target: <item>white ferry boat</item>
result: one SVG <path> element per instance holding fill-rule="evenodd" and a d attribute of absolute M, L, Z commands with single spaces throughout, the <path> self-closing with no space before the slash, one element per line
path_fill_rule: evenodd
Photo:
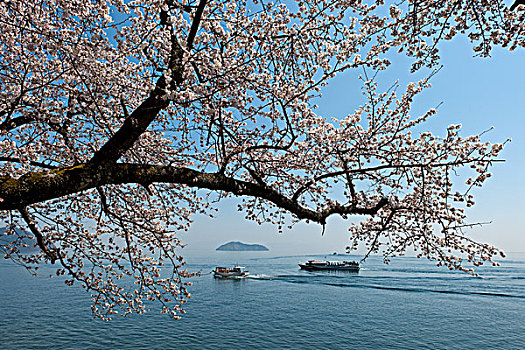
<path fill-rule="evenodd" d="M 216 267 L 213 271 L 214 277 L 217 278 L 242 278 L 248 276 L 248 272 L 244 266 L 235 266 L 233 267 Z"/>

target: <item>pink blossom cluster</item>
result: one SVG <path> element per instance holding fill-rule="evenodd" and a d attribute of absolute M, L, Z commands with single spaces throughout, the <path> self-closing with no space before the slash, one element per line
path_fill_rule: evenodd
<path fill-rule="evenodd" d="M 524 46 L 523 11 L 508 11 L 503 1 L 412 0 L 396 2 L 354 0 L 292 1 L 120 0 L 7 0 L 0 2 L 0 217 L 13 239 L 0 247 L 5 256 L 35 273 L 41 264 L 55 264 L 57 275 L 65 275 L 67 284 L 79 283 L 92 294 L 94 314 L 107 320 L 113 315 L 145 312 L 147 300 L 159 302 L 163 312 L 177 318 L 183 313 L 191 277 L 179 252 L 183 245 L 177 233 L 188 230 L 195 214 L 213 215 L 225 197 L 240 196 L 239 209 L 245 211 L 247 219 L 275 224 L 279 230 L 302 219 L 325 225 L 329 215 L 360 216 L 362 222 L 348 220 L 353 249 L 363 242 L 369 253 L 381 252 L 386 258 L 404 254 L 408 248 L 449 268 L 469 271 L 503 253 L 491 245 L 475 242 L 468 235 L 467 208 L 475 204 L 472 189 L 483 185 L 503 146 L 482 141 L 481 135 L 461 136 L 459 124 L 450 126 L 442 137 L 417 129 L 437 112 L 434 108 L 419 116 L 410 115 L 414 98 L 430 85 L 428 78 L 408 84 L 403 92 L 399 83 L 382 92 L 372 72 L 388 71 L 392 60 L 404 54 L 412 60 L 412 71 L 426 71 L 430 77 L 440 64 L 439 42 L 466 34 L 478 56 L 488 57 L 494 44 L 513 50 Z M 314 103 L 333 78 L 350 69 L 362 70 L 363 104 L 343 117 L 319 116 Z M 34 244 L 39 251 L 29 254 L 24 247 Z M 471 173 L 461 182 L 455 174 L 462 174 Z"/>

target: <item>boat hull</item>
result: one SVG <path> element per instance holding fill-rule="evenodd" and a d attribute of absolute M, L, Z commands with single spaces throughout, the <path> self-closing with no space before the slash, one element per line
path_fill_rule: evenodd
<path fill-rule="evenodd" d="M 228 278 L 233 279 L 242 278 L 248 276 L 248 274 L 247 272 L 239 273 L 228 273 L 214 272 L 214 277 L 217 278 L 221 278 L 225 279 Z"/>
<path fill-rule="evenodd" d="M 311 271 L 339 271 L 358 272 L 359 270 L 359 266 L 317 266 L 313 265 L 299 264 L 300 268 L 304 270 Z"/>

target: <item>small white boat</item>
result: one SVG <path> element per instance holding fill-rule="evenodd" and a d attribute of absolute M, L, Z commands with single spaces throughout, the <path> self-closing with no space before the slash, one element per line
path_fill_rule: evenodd
<path fill-rule="evenodd" d="M 242 278 L 248 276 L 248 272 L 245 267 L 241 266 L 235 266 L 233 267 L 216 267 L 213 271 L 215 279 L 216 278 L 231 278 L 233 279 L 238 278 Z"/>

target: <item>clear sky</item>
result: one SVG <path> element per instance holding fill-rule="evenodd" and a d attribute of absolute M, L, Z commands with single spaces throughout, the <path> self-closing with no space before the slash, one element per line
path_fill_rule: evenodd
<path fill-rule="evenodd" d="M 507 162 L 494 165 L 492 171 L 494 176 L 485 183 L 484 187 L 476 191 L 476 205 L 469 212 L 470 222 L 492 222 L 469 232 L 473 238 L 498 246 L 508 252 L 525 252 L 525 99 L 525 51 L 519 49 L 513 52 L 496 47 L 488 59 L 474 58 L 471 46 L 464 37 L 457 37 L 452 41 L 440 45 L 443 68 L 431 81 L 433 87 L 420 95 L 414 106 L 416 111 L 422 111 L 436 106 L 443 101 L 436 115 L 423 127 L 437 134 L 442 134 L 448 125 L 462 123 L 462 136 L 479 133 L 493 127 L 484 140 L 494 142 L 502 142 L 509 138 L 513 140 L 506 147 L 501 155 Z M 195 251 L 203 252 L 213 250 L 222 243 L 232 240 L 265 244 L 275 253 L 293 254 L 344 252 L 345 246 L 349 244 L 347 228 L 349 223 L 337 218 L 329 220 L 325 234 L 321 236 L 322 229 L 318 225 L 301 223 L 279 235 L 276 227 L 268 224 L 260 226 L 244 219 L 244 215 L 236 211 L 237 200 L 229 199 L 223 202 L 215 218 L 197 217 L 190 231 L 180 236 L 187 245 L 184 255 Z M 356 77 L 359 71 L 338 77 L 323 93 L 323 98 L 317 102 L 319 106 L 318 114 L 329 116 L 343 116 L 352 112 L 358 100 L 361 86 Z M 419 78 L 408 73 L 407 59 L 398 56 L 391 70 L 380 79 L 390 84 L 398 78 L 402 84 Z"/>

